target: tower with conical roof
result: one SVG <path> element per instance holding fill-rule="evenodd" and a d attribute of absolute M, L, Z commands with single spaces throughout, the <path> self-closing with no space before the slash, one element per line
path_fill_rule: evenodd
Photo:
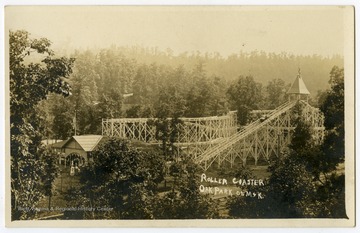
<path fill-rule="evenodd" d="M 304 99 L 308 100 L 310 93 L 307 88 L 302 78 L 300 68 L 299 68 L 297 76 L 295 80 L 290 88 L 287 92 L 288 96 L 289 96 L 289 100 L 299 100 Z"/>

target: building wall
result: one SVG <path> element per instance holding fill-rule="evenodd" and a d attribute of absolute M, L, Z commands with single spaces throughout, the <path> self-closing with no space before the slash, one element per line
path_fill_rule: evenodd
<path fill-rule="evenodd" d="M 85 158 L 83 159 L 87 159 L 87 154 L 84 150 L 80 149 L 66 148 L 65 149 L 65 156 L 67 156 L 72 153 L 76 153 L 83 157 Z"/>
<path fill-rule="evenodd" d="M 72 138 L 63 148 L 63 153 L 64 153 L 62 157 L 65 162 L 66 157 L 71 154 L 74 153 L 75 153 L 81 156 L 85 160 L 85 164 L 87 164 L 88 163 L 88 159 L 87 152 L 83 150 L 81 146 L 73 139 Z"/>

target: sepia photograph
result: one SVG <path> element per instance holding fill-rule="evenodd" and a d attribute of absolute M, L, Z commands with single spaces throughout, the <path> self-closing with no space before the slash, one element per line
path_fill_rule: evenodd
<path fill-rule="evenodd" d="M 348 6 L 76 6 L 6 5 L 5 10 L 5 60 L 6 154 L 5 159 L 6 223 L 8 227 L 98 227 L 110 224 L 114 227 L 224 227 L 355 227 L 355 141 L 354 6 Z"/>

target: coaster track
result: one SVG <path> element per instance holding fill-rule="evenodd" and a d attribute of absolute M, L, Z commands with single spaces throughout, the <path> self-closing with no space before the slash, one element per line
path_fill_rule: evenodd
<path fill-rule="evenodd" d="M 231 147 L 236 143 L 252 134 L 263 127 L 268 124 L 276 118 L 293 107 L 296 103 L 296 101 L 292 102 L 287 102 L 281 105 L 272 112 L 265 120 L 259 119 L 244 127 L 244 129 L 228 138 L 223 141 L 225 142 L 219 144 L 211 149 L 206 151 L 200 156 L 195 159 L 195 162 L 201 165 L 206 171 L 210 165 L 216 160 L 219 155 L 227 149 Z"/>
<path fill-rule="evenodd" d="M 194 161 L 206 171 L 215 161 L 220 165 L 225 161 L 230 162 L 230 167 L 234 164 L 237 157 L 241 158 L 244 165 L 246 163 L 248 156 L 253 156 L 256 165 L 258 160 L 262 156 L 266 161 L 273 155 L 280 156 L 281 152 L 286 149 L 291 140 L 292 133 L 295 127 L 294 120 L 299 116 L 292 110 L 298 103 L 301 107 L 301 117 L 312 125 L 314 130 L 313 137 L 318 142 L 322 141 L 324 134 L 323 122 L 324 118 L 319 109 L 313 107 L 305 101 L 299 100 L 286 102 L 273 110 L 257 111 L 256 114 L 263 113 L 262 117 L 243 127 L 237 133 L 236 128 L 236 119 L 233 111 L 229 115 L 218 117 L 188 118 L 182 118 L 183 124 L 180 125 L 182 133 L 179 135 L 178 140 L 175 144 L 182 152 L 194 158 Z M 124 118 L 122 119 L 113 119 L 103 120 L 103 135 L 112 136 L 135 140 L 139 140 L 148 143 L 162 143 L 155 139 L 155 130 L 153 125 L 148 123 L 154 119 L 138 118 Z"/>

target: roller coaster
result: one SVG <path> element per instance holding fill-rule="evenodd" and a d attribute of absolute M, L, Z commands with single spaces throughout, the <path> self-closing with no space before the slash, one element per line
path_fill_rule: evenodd
<path fill-rule="evenodd" d="M 215 163 L 220 165 L 226 162 L 233 166 L 237 157 L 241 159 L 243 164 L 245 165 L 249 156 L 253 157 L 256 165 L 260 157 L 268 161 L 271 156 L 281 156 L 286 152 L 296 125 L 297 118 L 300 117 L 311 125 L 313 130 L 312 135 L 314 141 L 320 143 L 324 137 L 324 117 L 320 110 L 310 105 L 307 100 L 309 93 L 301 77 L 299 72 L 298 76 L 288 92 L 289 100 L 272 110 L 257 110 L 250 113 L 254 116 L 255 120 L 244 126 L 238 127 L 236 119 L 236 112 L 233 111 L 223 116 L 219 116 L 192 118 L 180 118 L 181 124 L 177 124 L 178 130 L 177 140 L 174 144 L 180 152 L 192 157 L 196 163 L 206 170 Z M 162 142 L 156 138 L 156 127 L 154 123 L 157 119 L 145 118 L 122 118 L 118 119 L 102 119 L 102 134 L 107 136 L 118 137 L 131 140 L 136 140 L 151 144 L 161 144 Z"/>

